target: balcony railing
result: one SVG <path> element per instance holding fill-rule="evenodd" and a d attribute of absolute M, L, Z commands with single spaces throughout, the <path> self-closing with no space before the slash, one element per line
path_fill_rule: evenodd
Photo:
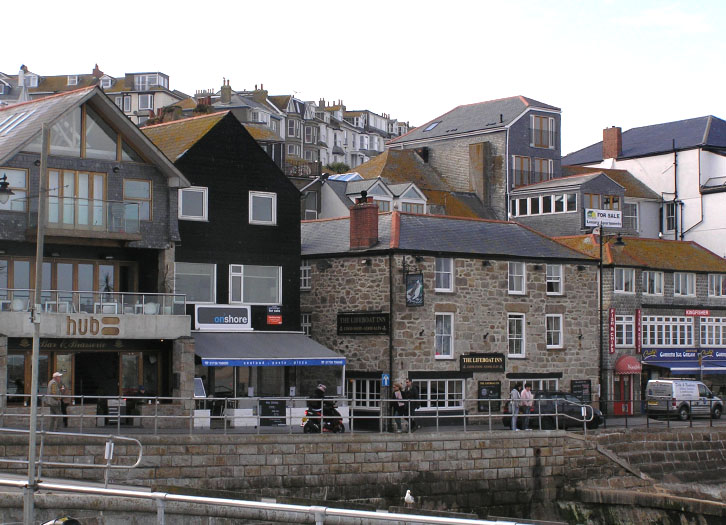
<path fill-rule="evenodd" d="M 38 304 L 42 313 L 81 314 L 132 314 L 155 315 L 186 315 L 186 294 L 142 293 L 84 291 L 42 290 L 39 301 L 35 301 L 35 290 L 25 289 L 0 289 L 0 312 L 27 312 L 34 304 Z"/>
<path fill-rule="evenodd" d="M 313 177 L 320 176 L 322 172 L 322 167 L 321 162 L 300 160 L 287 159 L 285 163 L 284 170 L 285 174 L 289 177 L 293 176 L 304 177 Z"/>
<path fill-rule="evenodd" d="M 140 234 L 140 221 L 139 204 L 134 202 L 110 201 L 95 199 L 47 196 L 47 215 L 45 225 L 49 230 L 59 229 L 64 230 L 109 233 Z M 37 228 L 37 213 L 31 209 L 29 216 L 29 228 Z"/>

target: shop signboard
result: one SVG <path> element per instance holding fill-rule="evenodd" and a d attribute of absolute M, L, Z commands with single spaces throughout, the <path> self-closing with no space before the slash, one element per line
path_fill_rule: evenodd
<path fill-rule="evenodd" d="M 264 399 L 259 400 L 260 417 L 260 426 L 282 426 L 286 425 L 286 400 Z"/>
<path fill-rule="evenodd" d="M 706 309 L 686 309 L 685 312 L 685 316 L 694 317 L 702 317 L 700 316 L 706 317 L 710 316 L 710 310 Z"/>
<path fill-rule="evenodd" d="M 349 313 L 339 313 L 337 316 L 337 335 L 387 335 L 389 332 L 389 313 L 377 312 L 351 312 Z"/>
<path fill-rule="evenodd" d="M 195 307 L 195 320 L 196 329 L 200 331 L 213 331 L 234 332 L 247 331 L 252 330 L 250 311 L 250 307 L 246 305 L 203 305 L 197 304 Z"/>
<path fill-rule="evenodd" d="M 642 352 L 642 309 L 636 309 L 635 314 L 635 345 L 636 353 L 639 354 Z"/>
<path fill-rule="evenodd" d="M 478 411 L 487 413 L 491 410 L 492 413 L 500 411 L 501 387 L 501 382 L 493 380 L 487 380 L 483 381 L 478 381 Z"/>
<path fill-rule="evenodd" d="M 587 380 L 571 380 L 571 393 L 580 399 L 583 403 L 588 404 L 592 402 L 592 395 L 591 380 L 587 379 Z"/>
<path fill-rule="evenodd" d="M 614 308 L 609 308 L 609 334 L 608 338 L 609 348 L 609 354 L 615 354 L 616 338 L 616 317 Z"/>
<path fill-rule="evenodd" d="M 483 372 L 504 372 L 505 368 L 505 358 L 503 353 L 471 353 L 469 354 L 464 354 L 460 356 L 460 371 Z"/>

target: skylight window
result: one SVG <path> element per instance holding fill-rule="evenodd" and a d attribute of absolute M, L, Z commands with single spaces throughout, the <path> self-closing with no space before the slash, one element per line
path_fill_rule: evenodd
<path fill-rule="evenodd" d="M 441 121 L 437 121 L 428 125 L 423 131 L 425 132 L 433 130 Z"/>

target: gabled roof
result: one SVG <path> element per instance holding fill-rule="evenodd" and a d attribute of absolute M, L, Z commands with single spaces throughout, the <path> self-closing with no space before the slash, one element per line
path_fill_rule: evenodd
<path fill-rule="evenodd" d="M 671 271 L 712 272 L 726 273 L 726 260 L 694 242 L 690 241 L 679 241 L 630 237 L 623 237 L 626 246 L 619 247 L 614 245 L 616 238 L 609 237 L 603 246 L 603 264 L 630 267 L 641 267 Z M 599 236 L 590 234 L 576 236 L 556 237 L 555 240 L 569 247 L 592 257 L 599 258 Z"/>
<path fill-rule="evenodd" d="M 441 254 L 540 259 L 552 259 L 593 262 L 593 258 L 582 254 L 558 243 L 547 237 L 519 224 L 510 222 L 393 212 L 379 214 L 379 244 L 366 251 L 397 250 Z M 302 221 L 302 252 L 303 256 L 355 253 L 361 250 L 350 250 L 350 218 L 345 218 Z"/>
<path fill-rule="evenodd" d="M 174 163 L 230 112 L 219 112 L 210 114 L 146 127 L 142 128 L 143 133 Z"/>
<path fill-rule="evenodd" d="M 673 151 L 675 142 L 675 150 L 681 150 L 694 149 L 699 147 L 720 149 L 726 147 L 726 121 L 711 115 L 702 117 L 633 128 L 622 133 L 622 154 L 618 158 L 622 159 L 661 154 Z M 590 164 L 603 161 L 601 141 L 562 157 L 562 165 Z"/>
<path fill-rule="evenodd" d="M 572 175 L 555 178 L 549 180 L 518 187 L 510 192 L 514 195 L 525 192 L 530 193 L 533 191 L 544 191 L 556 189 L 578 187 L 599 177 L 605 177 L 605 175 L 599 171 L 598 172 L 578 175 Z"/>
<path fill-rule="evenodd" d="M 95 86 L 54 95 L 0 108 L 0 121 L 6 124 L 0 132 L 0 164 L 4 164 L 9 159 L 19 152 L 40 133 L 44 123 L 51 126 L 68 113 L 84 103 L 90 103 L 97 112 L 123 136 L 124 140 L 145 158 L 156 165 L 160 171 L 171 180 L 177 179 L 172 186 L 189 186 L 188 181 L 159 150 L 122 112 L 103 92 L 99 87 Z M 13 123 L 8 125 L 14 119 Z"/>
<path fill-rule="evenodd" d="M 579 166 L 563 166 L 562 169 L 563 176 L 593 173 L 603 173 L 621 186 L 625 188 L 625 196 L 631 198 L 653 199 L 659 200 L 660 196 L 641 181 L 636 178 L 628 170 L 594 168 Z"/>
<path fill-rule="evenodd" d="M 392 139 L 388 144 L 395 145 L 418 140 L 424 140 L 477 131 L 503 129 L 528 109 L 541 109 L 560 112 L 559 108 L 522 96 L 515 96 L 496 100 L 459 106 L 444 114 L 435 118 L 399 137 Z M 440 122 L 429 131 L 425 131 L 430 125 L 436 122 Z"/>

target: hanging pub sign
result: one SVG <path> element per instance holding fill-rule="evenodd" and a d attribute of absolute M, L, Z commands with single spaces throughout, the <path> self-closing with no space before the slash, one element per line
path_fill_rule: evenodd
<path fill-rule="evenodd" d="M 407 274 L 405 279 L 406 281 L 406 306 L 416 307 L 420 306 L 424 306 L 424 294 L 423 273 Z"/>
<path fill-rule="evenodd" d="M 387 335 L 389 332 L 389 313 L 377 312 L 352 312 L 350 313 L 339 313 L 337 316 L 337 335 Z"/>
<path fill-rule="evenodd" d="M 500 408 L 501 388 L 501 381 L 478 381 L 478 412 L 499 412 Z"/>
<path fill-rule="evenodd" d="M 279 306 L 267 306 L 267 325 L 282 325 L 281 307 Z"/>
<path fill-rule="evenodd" d="M 503 353 L 473 353 L 471 354 L 465 354 L 460 356 L 460 371 L 483 372 L 504 372 L 505 368 L 505 358 Z"/>

